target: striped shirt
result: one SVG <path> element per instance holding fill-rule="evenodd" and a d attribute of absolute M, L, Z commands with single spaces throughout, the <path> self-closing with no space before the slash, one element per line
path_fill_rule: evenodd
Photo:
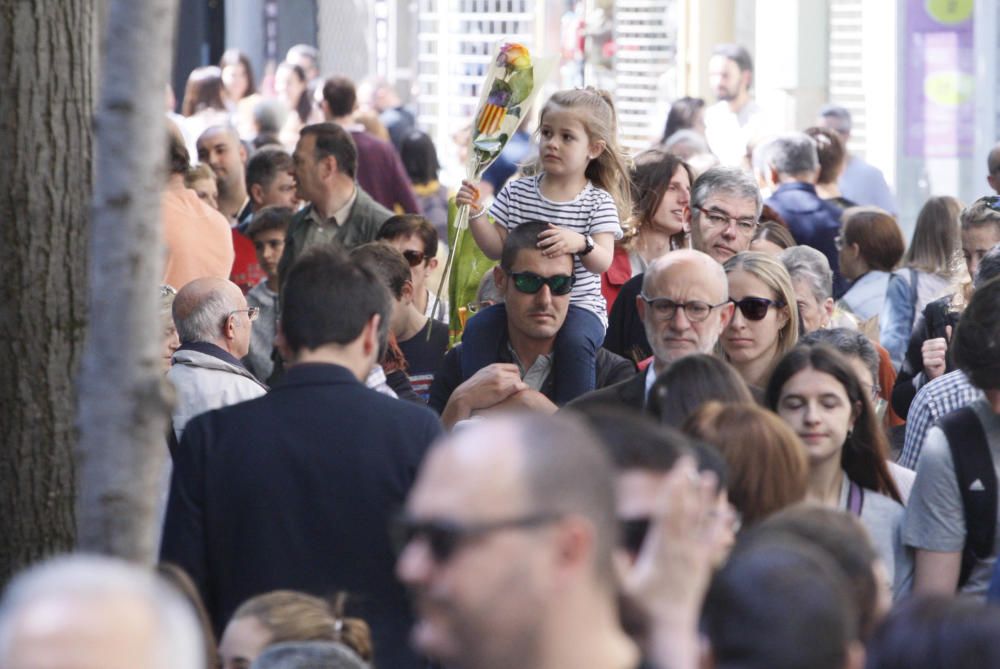
<path fill-rule="evenodd" d="M 897 464 L 915 470 L 928 432 L 938 419 L 955 410 L 968 405 L 983 395 L 982 391 L 972 386 L 964 372 L 956 370 L 931 381 L 923 386 L 916 395 L 910 408 L 906 425 L 904 445 Z"/>
<path fill-rule="evenodd" d="M 490 213 L 496 223 L 508 231 L 523 223 L 534 221 L 550 223 L 583 235 L 592 235 L 611 232 L 616 240 L 623 235 L 615 202 L 610 194 L 588 182 L 582 191 L 571 201 L 557 202 L 544 198 L 539 187 L 543 174 L 508 181 L 494 200 Z M 571 304 L 587 309 L 597 315 L 606 328 L 607 324 L 606 304 L 601 291 L 601 276 L 584 268 L 579 255 L 574 255 L 574 271 L 575 281 L 571 296 Z"/>

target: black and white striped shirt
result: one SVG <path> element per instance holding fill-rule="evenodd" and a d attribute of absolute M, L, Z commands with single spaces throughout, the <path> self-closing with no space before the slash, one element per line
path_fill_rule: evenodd
<path fill-rule="evenodd" d="M 543 197 L 538 186 L 544 174 L 508 181 L 494 200 L 490 212 L 494 220 L 508 231 L 526 222 L 541 221 L 585 235 L 593 235 L 611 232 L 616 240 L 623 235 L 616 205 L 611 195 L 606 191 L 588 183 L 574 200 L 563 202 L 556 202 Z M 571 304 L 587 309 L 599 317 L 602 323 L 607 327 L 606 303 L 601 292 L 601 276 L 583 267 L 579 255 L 574 255 L 575 282 L 571 295 Z"/>

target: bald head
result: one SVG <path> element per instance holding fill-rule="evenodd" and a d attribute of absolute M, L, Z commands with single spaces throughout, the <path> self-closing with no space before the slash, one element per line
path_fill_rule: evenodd
<path fill-rule="evenodd" d="M 227 317 L 233 312 L 247 309 L 246 300 L 240 290 L 232 281 L 211 277 L 192 280 L 180 290 L 174 299 L 172 311 L 178 334 L 182 344 L 201 342 L 213 343 L 220 346 L 224 343 Z"/>
<path fill-rule="evenodd" d="M 988 156 L 988 175 L 987 179 L 989 184 L 997 194 L 1000 194 L 1000 142 L 993 147 Z"/>
<path fill-rule="evenodd" d="M 248 156 L 235 128 L 228 125 L 210 126 L 197 139 L 198 161 L 209 165 L 217 177 L 220 194 L 220 198 L 235 201 L 237 207 L 246 199 L 245 176 L 245 164 Z"/>
<path fill-rule="evenodd" d="M 723 267 L 711 256 L 697 250 L 678 250 L 663 255 L 651 264 L 644 275 L 642 295 L 637 298 L 637 308 L 644 323 L 647 337 L 654 354 L 655 372 L 662 373 L 673 362 L 687 355 L 698 353 L 711 354 L 722 332 L 732 316 L 733 306 L 728 300 L 728 282 Z"/>

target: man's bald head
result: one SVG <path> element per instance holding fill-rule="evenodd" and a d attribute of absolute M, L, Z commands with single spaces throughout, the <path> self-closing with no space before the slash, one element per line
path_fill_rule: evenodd
<path fill-rule="evenodd" d="M 988 156 L 988 175 L 987 179 L 989 184 L 997 194 L 1000 194 L 1000 142 L 993 147 Z"/>
<path fill-rule="evenodd" d="M 712 353 L 720 336 L 732 317 L 733 306 L 729 301 L 728 281 L 723 267 L 711 256 L 696 250 L 678 250 L 663 255 L 651 264 L 644 275 L 642 294 L 637 299 L 637 308 L 644 323 L 648 342 L 653 351 L 656 374 L 662 373 L 671 363 L 684 356 L 696 353 Z"/>
<path fill-rule="evenodd" d="M 248 156 L 235 128 L 229 125 L 210 126 L 199 136 L 196 144 L 199 162 L 208 164 L 217 177 L 221 198 L 238 198 L 241 202 L 246 198 L 245 179 L 245 164 Z"/>
<path fill-rule="evenodd" d="M 11 584 L 0 603 L 0 665 L 6 669 L 131 669 L 142 666 L 151 669 L 203 668 L 205 661 L 204 641 L 193 611 L 180 595 L 149 571 L 109 558 L 76 555 L 55 559 L 19 575 Z"/>
<path fill-rule="evenodd" d="M 723 266 L 716 261 L 710 256 L 700 251 L 691 249 L 682 249 L 665 254 L 655 259 L 648 267 L 644 274 L 642 290 L 644 294 L 649 295 L 648 290 L 658 282 L 660 273 L 667 273 L 671 275 L 682 275 L 693 278 L 700 277 L 718 298 L 713 303 L 728 300 L 728 282 Z"/>
<path fill-rule="evenodd" d="M 218 343 L 223 336 L 224 321 L 231 312 L 246 308 L 246 302 L 240 289 L 231 281 L 213 277 L 206 277 L 191 281 L 180 290 L 174 300 L 172 311 L 178 334 L 182 344 L 198 342 Z"/>

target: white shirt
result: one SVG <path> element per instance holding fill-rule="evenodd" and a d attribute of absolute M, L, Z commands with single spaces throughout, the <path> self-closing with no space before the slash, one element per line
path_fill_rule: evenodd
<path fill-rule="evenodd" d="M 766 134 L 765 115 L 762 108 L 751 100 L 736 113 L 732 112 L 728 102 L 721 101 L 707 108 L 704 115 L 707 140 L 712 151 L 718 158 L 721 165 L 742 167 L 749 142 Z"/>

